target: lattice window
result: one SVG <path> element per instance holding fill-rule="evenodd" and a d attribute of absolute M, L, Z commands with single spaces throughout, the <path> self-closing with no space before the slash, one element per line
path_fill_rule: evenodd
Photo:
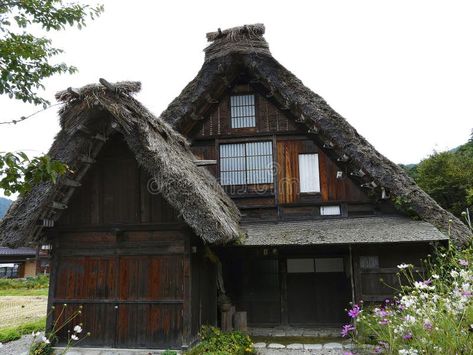
<path fill-rule="evenodd" d="M 256 124 L 255 119 L 255 95 L 236 95 L 230 97 L 231 115 L 231 128 L 240 128 L 255 127 Z"/>
<path fill-rule="evenodd" d="M 240 185 L 273 183 L 273 168 L 272 145 L 271 141 L 263 142 L 241 143 L 233 144 L 220 144 L 220 179 L 221 185 Z"/>

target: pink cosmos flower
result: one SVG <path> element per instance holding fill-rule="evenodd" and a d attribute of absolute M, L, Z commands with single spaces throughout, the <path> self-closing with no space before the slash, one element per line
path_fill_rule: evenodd
<path fill-rule="evenodd" d="M 347 324 L 343 326 L 341 332 L 342 337 L 346 337 L 349 333 L 355 330 L 355 328 L 354 326 L 350 324 Z"/>
<path fill-rule="evenodd" d="M 404 335 L 403 334 L 403 339 L 405 340 L 409 340 L 413 338 L 413 337 L 412 333 L 409 332 L 407 333 Z"/>
<path fill-rule="evenodd" d="M 348 311 L 348 315 L 352 318 L 355 318 L 360 314 L 361 310 L 359 306 L 358 305 L 354 305 L 352 309 Z"/>
<path fill-rule="evenodd" d="M 468 266 L 469 264 L 467 260 L 461 259 L 460 258 L 459 263 L 461 266 Z"/>

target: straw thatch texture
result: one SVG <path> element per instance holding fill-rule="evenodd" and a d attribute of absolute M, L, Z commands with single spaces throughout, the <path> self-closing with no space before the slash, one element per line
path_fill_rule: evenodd
<path fill-rule="evenodd" d="M 261 52 L 258 48 L 268 45 L 261 33 L 252 32 L 251 36 L 239 28 L 229 30 L 231 40 L 224 36 L 219 37 L 214 32 L 207 37 L 214 41 L 206 50 L 206 59 L 199 73 L 160 116 L 178 130 L 192 122 L 191 115 L 207 107 L 206 96 L 218 97 L 226 90 L 222 83 L 222 76 L 227 84 L 243 72 L 258 83 L 259 87 L 264 87 L 280 105 L 288 108 L 293 117 L 302 117 L 307 129 L 317 128 L 319 132 L 318 138 L 334 145 L 332 152 L 350 157 L 348 164 L 351 169 L 363 169 L 376 183 L 389 191 L 393 199 L 401 198 L 405 205 L 423 220 L 431 223 L 445 233 L 450 231 L 452 239 L 460 246 L 469 240 L 471 232 L 460 220 L 442 208 L 407 175 L 404 170 L 382 155 L 368 142 L 340 115 L 329 106 L 324 99 L 310 90 L 296 77 L 273 58 L 268 50 Z M 250 39 L 252 46 L 246 45 Z M 259 45 L 252 45 L 259 41 Z"/>
<path fill-rule="evenodd" d="M 101 133 L 105 126 L 113 126 L 120 130 L 138 162 L 159 182 L 163 196 L 182 216 L 195 233 L 208 243 L 224 243 L 238 238 L 240 233 L 238 225 L 240 216 L 237 208 L 206 169 L 197 167 L 193 161 L 197 159 L 191 152 L 185 139 L 162 120 L 154 116 L 129 94 L 138 90 L 141 84 L 127 82 L 114 84 L 115 90 L 110 90 L 100 85 L 89 85 L 76 92 L 66 90 L 57 94 L 55 98 L 66 103 L 60 112 L 62 130 L 58 134 L 49 153 L 52 158 L 60 160 L 73 167 L 78 166 L 79 157 L 90 149 L 90 137 L 79 131 L 85 127 L 89 132 Z M 17 246 L 28 241 L 41 213 L 52 204 L 60 184 L 43 183 L 38 185 L 14 203 L 0 225 L 0 241 L 2 245 Z"/>

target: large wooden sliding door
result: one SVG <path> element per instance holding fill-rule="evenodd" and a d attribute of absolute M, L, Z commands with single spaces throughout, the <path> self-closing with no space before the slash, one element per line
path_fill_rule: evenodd
<path fill-rule="evenodd" d="M 52 290 L 54 296 L 51 300 L 55 307 L 53 321 L 59 325 L 82 306 L 81 313 L 68 325 L 61 330 L 59 339 L 63 342 L 70 336 L 69 332 L 75 324 L 83 323 L 84 332 L 90 332 L 90 336 L 81 342 L 81 346 L 91 346 L 129 348 L 162 348 L 179 347 L 183 340 L 183 316 L 185 301 L 185 273 L 186 255 L 184 251 L 184 240 L 172 237 L 167 241 L 151 240 L 143 241 L 143 232 L 137 232 L 134 236 L 147 246 L 146 250 L 130 247 L 130 239 L 124 242 L 116 241 L 113 235 L 102 236 L 99 245 L 106 241 L 107 248 L 98 248 L 94 251 L 81 245 L 77 250 L 61 249 L 56 259 L 55 281 Z M 153 233 L 144 233 L 146 237 L 153 237 Z M 61 243 L 68 244 L 66 236 Z M 110 255 L 86 255 L 100 253 Z M 81 235 L 74 236 L 80 239 Z"/>

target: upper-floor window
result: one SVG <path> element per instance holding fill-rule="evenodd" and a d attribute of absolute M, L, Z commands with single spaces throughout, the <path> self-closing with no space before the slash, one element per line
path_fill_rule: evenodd
<path fill-rule="evenodd" d="M 231 121 L 231 128 L 240 128 L 255 127 L 256 124 L 255 119 L 255 95 L 236 95 L 230 97 Z"/>
<path fill-rule="evenodd" d="M 319 163 L 318 154 L 299 154 L 298 158 L 299 166 L 300 192 L 303 193 L 315 193 L 320 192 L 320 186 Z"/>
<path fill-rule="evenodd" d="M 272 141 L 266 141 L 262 142 L 241 143 L 231 144 L 220 144 L 220 179 L 221 185 L 241 185 L 260 184 L 273 183 L 273 168 L 272 145 Z"/>

